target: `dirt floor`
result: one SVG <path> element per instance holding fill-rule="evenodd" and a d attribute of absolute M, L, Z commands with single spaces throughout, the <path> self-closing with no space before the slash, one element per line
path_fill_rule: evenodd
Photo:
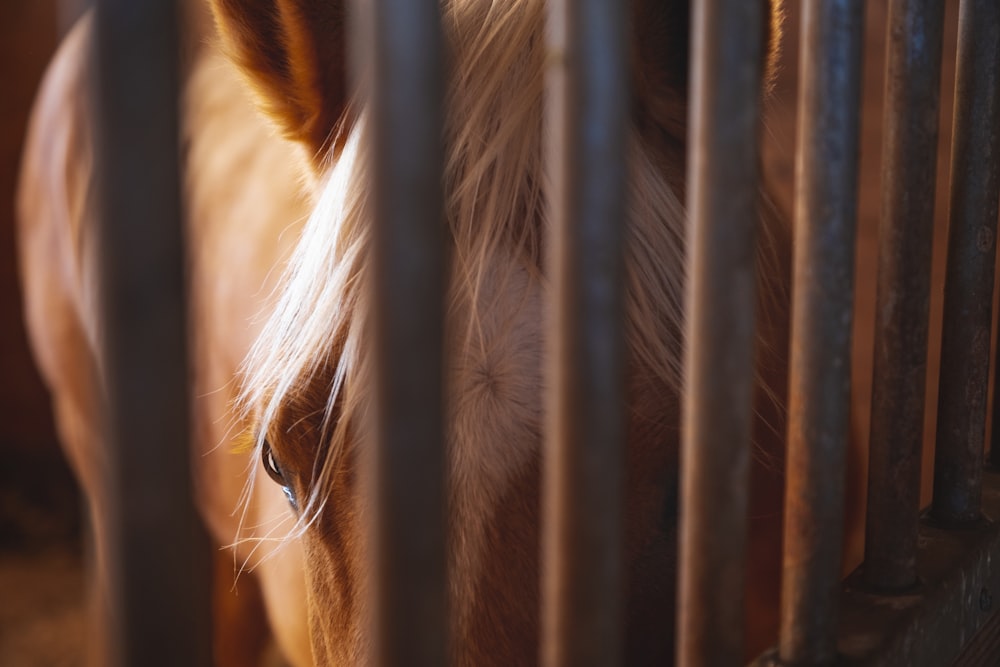
<path fill-rule="evenodd" d="M 0 359 L 3 363 L 0 422 L 18 425 L 16 433 L 0 432 L 0 452 L 6 459 L 0 467 L 0 665 L 15 667 L 79 665 L 83 639 L 83 581 L 80 555 L 79 509 L 67 471 L 58 461 L 44 393 L 30 366 L 17 313 L 10 200 L 24 120 L 42 66 L 54 44 L 56 19 L 53 3 L 36 0 L 8 0 L 0 5 L 0 79 L 13 94 L 0 99 L 0 227 L 3 309 L 0 325 Z M 871 1 L 868 5 L 862 134 L 857 268 L 854 372 L 858 380 L 854 403 L 859 435 L 866 438 L 870 395 L 866 393 L 870 374 L 875 291 L 876 236 L 880 186 L 879 163 L 881 138 L 885 3 Z M 766 169 L 780 201 L 790 212 L 794 161 L 798 2 L 790 2 L 788 29 L 782 68 L 773 99 L 768 104 L 768 128 L 765 152 Z M 945 203 L 951 119 L 956 2 L 949 2 L 942 84 L 942 126 L 939 160 L 938 217 L 932 302 L 932 322 L 939 320 L 942 300 Z M 935 405 L 939 328 L 932 325 L 927 404 Z M 925 461 L 925 490 L 929 490 L 930 462 Z M 933 410 L 929 410 L 926 432 L 933 433 Z"/>

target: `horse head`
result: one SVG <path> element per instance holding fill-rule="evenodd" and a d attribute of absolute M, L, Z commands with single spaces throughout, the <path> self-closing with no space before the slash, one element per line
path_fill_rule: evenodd
<path fill-rule="evenodd" d="M 453 657 L 457 664 L 528 664 L 538 659 L 539 537 L 544 332 L 549 290 L 543 251 L 548 227 L 544 168 L 545 7 L 542 0 L 444 0 L 441 7 L 446 69 L 443 185 L 449 261 L 446 301 L 449 588 Z M 368 108 L 363 98 L 352 93 L 345 63 L 349 49 L 345 6 L 332 0 L 212 0 L 223 47 L 245 75 L 260 104 L 285 137 L 301 147 L 312 195 L 312 211 L 288 268 L 275 309 L 245 364 L 243 401 L 262 464 L 291 501 L 304 551 L 313 654 L 320 663 L 362 663 L 370 656 L 367 535 L 371 507 L 358 477 L 371 434 L 370 229 Z M 676 494 L 683 317 L 689 1 L 631 0 L 630 65 L 632 110 L 628 133 L 625 288 L 627 356 L 628 474 L 624 543 L 627 572 L 627 647 L 629 664 L 671 661 L 676 539 Z M 773 248 L 760 254 L 764 277 L 782 272 Z M 778 18 L 766 27 L 773 63 Z M 762 0 L 777 18 L 776 1 Z M 774 280 L 761 277 L 767 295 Z"/>

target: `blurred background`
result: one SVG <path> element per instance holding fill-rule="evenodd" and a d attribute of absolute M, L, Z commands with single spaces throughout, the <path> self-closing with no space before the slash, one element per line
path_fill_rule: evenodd
<path fill-rule="evenodd" d="M 21 320 L 14 232 L 14 195 L 25 127 L 37 85 L 62 32 L 82 9 L 80 0 L 3 0 L 0 4 L 0 80 L 4 89 L 0 97 L 0 665 L 15 667 L 82 665 L 84 582 L 81 569 L 82 510 L 76 486 L 61 454 L 52 425 L 48 396 L 34 368 Z"/>

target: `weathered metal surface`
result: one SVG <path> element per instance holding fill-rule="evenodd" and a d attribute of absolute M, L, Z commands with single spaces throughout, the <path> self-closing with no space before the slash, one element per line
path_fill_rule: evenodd
<path fill-rule="evenodd" d="M 895 593 L 875 594 L 865 582 L 859 569 L 846 580 L 840 601 L 841 618 L 837 649 L 837 665 L 844 667 L 885 665 L 913 667 L 938 667 L 951 664 L 967 645 L 982 641 L 990 651 L 989 638 L 976 633 L 994 631 L 1000 578 L 1000 524 L 993 519 L 1000 516 L 1000 473 L 986 472 L 983 479 L 983 520 L 957 528 L 944 528 L 928 516 L 920 521 L 916 565 L 919 584 Z M 774 650 L 752 663 L 758 667 L 777 666 Z M 988 665 L 996 662 L 976 662 L 967 664 Z"/>
<path fill-rule="evenodd" d="M 850 410 L 851 341 L 858 168 L 863 8 L 861 0 L 811 0 L 803 6 L 795 217 L 795 240 L 786 497 L 780 647 L 781 660 L 788 665 L 827 665 L 834 660 L 842 543 L 845 465 L 851 435 Z"/>
<path fill-rule="evenodd" d="M 938 0 L 894 0 L 890 7 L 882 172 L 883 192 L 880 229 L 872 409 L 864 576 L 867 584 L 888 590 L 914 584 L 924 412 L 933 224 L 939 118 L 939 96 L 944 4 Z"/>
<path fill-rule="evenodd" d="M 171 0 L 152 1 L 104 0 L 96 4 L 97 149 L 101 275 L 102 359 L 108 401 L 109 515 L 97 519 L 106 530 L 97 532 L 99 553 L 107 558 L 98 562 L 110 579 L 109 659 L 113 665 L 206 665 L 210 663 L 209 543 L 194 509 L 190 467 L 187 359 L 179 166 L 177 7 Z"/>
<path fill-rule="evenodd" d="M 550 246 L 554 293 L 550 351 L 549 418 L 544 466 L 543 591 L 543 627 L 542 658 L 545 665 L 620 665 L 623 659 L 623 508 L 625 433 L 622 255 L 625 214 L 625 145 L 629 103 L 625 33 L 627 4 L 600 0 L 564 0 L 550 4 L 549 35 L 552 64 L 549 74 L 549 126 L 548 167 L 554 187 L 551 200 L 553 228 Z"/>
<path fill-rule="evenodd" d="M 980 609 L 986 613 L 990 614 L 989 619 L 978 631 L 976 635 L 972 640 L 963 650 L 960 656 L 952 663 L 952 667 L 980 667 L 994 665 L 1000 665 L 1000 614 L 996 611 L 1000 605 L 1000 599 L 994 600 L 998 591 L 980 590 Z"/>
<path fill-rule="evenodd" d="M 374 101 L 375 181 L 375 325 L 378 444 L 375 457 L 377 527 L 374 534 L 376 603 L 374 643 L 378 665 L 443 665 L 446 661 L 444 437 L 443 432 L 443 297 L 444 224 L 441 183 L 443 78 L 439 3 L 435 0 L 379 0 L 371 13 L 375 54 Z"/>
<path fill-rule="evenodd" d="M 979 515 L 980 485 L 984 456 L 997 225 L 1000 164 L 1000 4 L 994 0 L 963 0 L 960 8 L 953 140 L 948 255 L 945 287 L 934 484 L 932 512 L 938 520 L 962 523 L 977 520 Z"/>
<path fill-rule="evenodd" d="M 688 188 L 687 202 L 690 210 L 684 412 L 683 416 L 677 660 L 681 666 L 738 664 L 743 648 L 743 613 L 752 396 L 754 368 L 756 202 L 758 195 L 758 128 L 761 74 L 762 3 L 739 0 L 708 0 L 694 4 Z"/>

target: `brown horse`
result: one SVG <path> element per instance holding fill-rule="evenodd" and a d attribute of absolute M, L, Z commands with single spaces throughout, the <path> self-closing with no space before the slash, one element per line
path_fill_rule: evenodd
<path fill-rule="evenodd" d="M 359 454 L 370 443 L 364 417 L 371 396 L 364 375 L 369 353 L 367 248 L 370 240 L 367 109 L 348 95 L 344 65 L 344 7 L 334 0 L 212 0 L 217 39 L 201 6 L 190 7 L 184 110 L 184 153 L 193 329 L 194 466 L 202 513 L 220 547 L 216 607 L 218 664 L 253 665 L 262 649 L 261 614 L 265 612 L 278 646 L 293 665 L 367 663 L 371 648 L 366 626 L 366 511 L 355 473 Z M 529 664 L 538 657 L 539 495 L 543 329 L 549 289 L 541 252 L 547 227 L 543 162 L 544 0 L 441 0 L 448 59 L 444 182 L 451 263 L 448 298 L 449 581 L 453 659 L 456 664 Z M 626 266 L 626 338 L 628 349 L 628 485 L 624 552 L 628 569 L 627 664 L 670 663 L 673 651 L 680 373 L 685 220 L 683 204 L 686 137 L 689 1 L 631 0 L 632 121 L 629 130 Z M 64 44 L 47 77 L 34 114 L 20 191 L 21 245 L 27 316 L 35 353 L 52 393 L 62 439 L 97 517 L 103 515 L 100 380 L 94 300 L 93 177 L 83 61 L 91 27 L 85 19 Z M 759 378 L 748 591 L 748 655 L 772 642 L 777 622 L 787 330 L 788 229 L 761 203 Z M 777 40 L 777 0 L 761 0 L 774 18 L 767 30 L 771 65 Z M 246 570 L 231 596 L 233 565 Z M 101 554 L 97 554 L 96 586 L 102 588 Z"/>

